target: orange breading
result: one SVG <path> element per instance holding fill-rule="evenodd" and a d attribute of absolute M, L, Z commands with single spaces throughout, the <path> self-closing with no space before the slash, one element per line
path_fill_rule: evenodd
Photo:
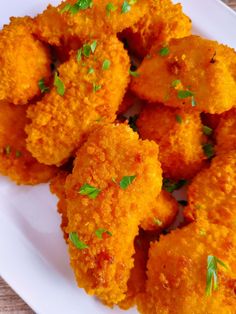
<path fill-rule="evenodd" d="M 203 217 L 212 222 L 223 225 L 236 230 L 236 153 L 235 149 L 224 154 L 223 153 L 213 159 L 212 163 L 209 169 L 206 169 L 202 171 L 195 177 L 188 190 L 188 198 L 189 204 L 184 213 L 187 219 L 192 220 Z"/>
<path fill-rule="evenodd" d="M 152 210 L 142 222 L 140 226 L 141 226 L 142 229 L 150 231 L 159 231 L 165 228 L 169 227 L 175 218 L 178 212 L 178 203 L 174 197 L 171 194 L 164 190 L 163 189 L 156 199 L 152 207 Z"/>
<path fill-rule="evenodd" d="M 195 112 L 178 109 L 174 109 L 159 105 L 150 104 L 145 106 L 138 119 L 137 124 L 140 136 L 144 139 L 148 139 L 156 141 L 160 148 L 160 153 L 159 158 L 161 162 L 164 175 L 164 177 L 176 180 L 183 179 L 190 179 L 204 166 L 206 158 L 203 151 L 202 146 L 204 139 L 200 117 L 198 112 Z"/>
<path fill-rule="evenodd" d="M 115 114 L 121 102 L 127 86 L 129 82 L 129 58 L 121 43 L 115 37 L 111 37 L 105 42 L 97 41 L 97 47 L 94 53 L 91 53 L 89 57 L 82 57 L 82 60 L 78 62 L 74 52 L 69 61 L 61 65 L 58 69 L 60 80 L 64 83 L 65 89 L 64 97 L 59 95 L 55 87 L 39 102 L 28 110 L 28 116 L 33 122 L 25 127 L 28 135 L 27 142 L 27 148 L 37 160 L 45 164 L 52 165 L 52 164 L 59 165 L 65 162 L 82 142 L 95 125 L 114 121 L 116 117 Z M 105 60 L 110 60 L 110 66 L 108 70 L 103 70 L 102 65 Z M 89 73 L 89 69 L 93 69 L 93 73 Z"/>
<path fill-rule="evenodd" d="M 1 79 L 0 88 L 0 100 L 7 101 L 16 105 L 21 105 L 25 104 L 35 96 L 37 96 L 41 94 L 38 83 L 42 78 L 47 79 L 50 75 L 50 63 L 51 63 L 49 50 L 42 43 L 35 39 L 31 33 L 31 19 L 26 17 L 27 18 L 11 18 L 11 23 L 5 26 L 0 32 L 0 49 L 1 53 L 0 64 L 0 75 Z"/>
<path fill-rule="evenodd" d="M 97 296 L 106 304 L 111 306 L 120 302 L 126 297 L 127 284 L 133 264 L 134 244 L 134 239 L 138 232 L 138 226 L 144 218 L 156 196 L 161 190 L 162 181 L 161 168 L 158 159 L 158 146 L 153 142 L 139 140 L 138 134 L 134 132 L 125 124 L 111 125 L 99 127 L 90 135 L 87 142 L 78 150 L 74 165 L 73 173 L 67 177 L 65 188 L 66 195 L 68 224 L 66 233 L 77 232 L 79 239 L 89 247 L 83 250 L 78 250 L 70 240 L 69 243 L 69 251 L 71 263 L 79 286 L 84 288 L 88 294 Z M 79 193 L 81 188 L 86 183 L 99 189 L 100 193 L 95 199 L 91 199 L 87 196 Z M 125 189 L 120 188 L 120 181 L 126 176 L 136 176 L 133 182 Z M 104 234 L 102 239 L 97 238 L 95 231 L 101 228 L 108 231 L 113 235 Z"/>
<path fill-rule="evenodd" d="M 214 41 L 207 40 L 196 36 L 190 36 L 179 39 L 172 39 L 169 43 L 168 47 L 158 46 L 153 47 L 149 58 L 145 58 L 138 70 L 140 76 L 132 79 L 131 89 L 140 97 L 152 102 L 160 102 L 172 107 L 185 108 L 189 108 L 204 112 L 212 113 L 221 113 L 230 109 L 236 104 L 236 81 L 235 77 L 236 59 L 236 54 L 234 50 L 226 46 L 221 45 Z"/>
<path fill-rule="evenodd" d="M 69 173 L 65 171 L 62 171 L 50 181 L 50 189 L 51 193 L 55 194 L 59 199 L 57 206 L 58 212 L 61 216 L 61 228 L 63 232 L 65 240 L 69 239 L 68 238 L 68 234 L 66 233 L 66 229 L 68 224 L 67 211 L 66 200 L 65 189 L 65 185 L 66 179 Z"/>
<path fill-rule="evenodd" d="M 216 130 L 216 143 L 217 141 L 216 149 L 216 153 L 218 154 L 226 152 L 233 149 L 236 149 L 236 109 L 231 109 L 230 111 L 226 113 L 221 117 L 220 121 Z"/>
<path fill-rule="evenodd" d="M 153 43 L 166 44 L 173 38 L 181 38 L 190 35 L 192 26 L 191 20 L 183 13 L 181 4 L 174 4 L 169 0 L 157 0 L 150 8 L 147 14 L 142 17 L 136 24 L 129 28 L 124 30 L 120 37 L 124 37 L 128 42 L 129 49 L 137 56 L 144 57 L 148 54 Z"/>
<path fill-rule="evenodd" d="M 147 13 L 149 6 L 154 0 L 140 0 L 130 5 L 128 10 L 122 13 L 123 0 L 113 0 L 110 4 L 110 10 L 106 9 L 109 2 L 104 2 L 104 0 L 93 0 L 93 7 L 82 10 L 75 14 L 62 10 L 69 4 L 74 4 L 77 0 L 68 0 L 63 2 L 57 7 L 50 6 L 41 14 L 36 17 L 35 22 L 35 34 L 48 43 L 55 45 L 59 45 L 62 38 L 73 36 L 77 36 L 82 40 L 88 40 L 94 37 L 99 38 L 104 37 L 108 37 L 121 31 L 126 28 L 131 26 L 139 20 L 143 15 Z"/>
<path fill-rule="evenodd" d="M 26 149 L 26 135 L 24 131 L 25 124 L 27 123 L 26 113 L 27 107 L 25 106 L 15 106 L 4 102 L 0 102 L 0 173 L 9 177 L 18 184 L 27 184 L 32 185 L 44 182 L 46 182 L 57 173 L 57 167 L 49 167 L 38 163 Z"/>
<path fill-rule="evenodd" d="M 181 314 L 185 313 L 204 314 L 215 314 L 220 312 L 224 314 L 235 313 L 236 303 L 235 293 L 236 275 L 236 250 L 231 249 L 236 246 L 236 235 L 230 230 L 222 226 L 212 225 L 207 222 L 203 222 L 198 224 L 194 223 L 180 230 L 176 230 L 165 236 L 161 236 L 160 241 L 152 243 L 149 252 L 149 256 L 146 287 L 146 292 L 138 297 L 138 307 L 141 314 Z M 215 256 L 226 264 L 229 268 L 229 270 L 218 264 L 218 291 L 212 291 L 212 296 L 206 296 L 207 260 L 210 255 Z"/>

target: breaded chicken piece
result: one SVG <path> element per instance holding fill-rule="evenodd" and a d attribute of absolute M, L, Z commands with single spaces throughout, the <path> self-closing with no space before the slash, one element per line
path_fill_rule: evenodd
<path fill-rule="evenodd" d="M 144 139 L 148 139 L 156 141 L 160 148 L 160 153 L 159 158 L 163 168 L 164 177 L 175 180 L 184 179 L 190 179 L 204 166 L 206 157 L 205 156 L 202 147 L 204 140 L 204 136 L 202 130 L 202 126 L 199 114 L 200 113 L 178 109 L 174 109 L 159 105 L 150 104 L 144 107 L 137 121 L 137 124 L 140 136 Z"/>
<path fill-rule="evenodd" d="M 75 7 L 76 0 L 68 0 L 55 7 L 49 6 L 44 12 L 36 17 L 35 22 L 35 34 L 48 43 L 55 45 L 60 45 L 61 39 L 66 37 L 77 36 L 83 41 L 89 40 L 94 37 L 99 38 L 106 36 L 113 35 L 132 25 L 138 21 L 142 16 L 148 12 L 149 7 L 153 0 L 124 1 L 116 0 L 105 2 L 101 0 L 86 1 L 75 14 L 72 12 Z"/>
<path fill-rule="evenodd" d="M 217 141 L 216 149 L 216 154 L 225 153 L 230 150 L 235 149 L 236 149 L 236 109 L 232 109 L 226 113 L 221 117 L 220 121 L 216 130 L 216 143 Z"/>
<path fill-rule="evenodd" d="M 214 41 L 207 40 L 197 36 L 191 36 L 179 39 L 172 39 L 167 46 L 154 45 L 149 58 L 145 58 L 138 70 L 139 76 L 134 78 L 130 87 L 138 96 L 151 102 L 160 102 L 172 107 L 185 108 L 191 108 L 202 112 L 215 113 L 221 113 L 231 109 L 236 104 L 236 54 L 234 50 L 226 46 L 221 45 Z"/>
<path fill-rule="evenodd" d="M 156 199 L 151 209 L 151 212 L 145 218 L 142 222 L 140 226 L 143 230 L 152 231 L 160 231 L 165 228 L 169 227 L 175 218 L 178 212 L 178 203 L 174 197 L 171 194 L 164 190 L 163 189 Z"/>
<path fill-rule="evenodd" d="M 85 139 L 88 134 L 95 125 L 114 121 L 116 117 L 115 114 L 121 102 L 127 86 L 129 82 L 129 58 L 121 43 L 115 37 L 111 37 L 104 42 L 97 40 L 97 47 L 94 53 L 91 51 L 88 57 L 82 56 L 80 61 L 78 61 L 78 55 L 72 53 L 70 60 L 62 65 L 58 68 L 59 76 L 60 81 L 64 84 L 65 92 L 63 96 L 59 95 L 56 86 L 39 102 L 28 110 L 28 117 L 33 121 L 25 128 L 28 135 L 27 142 L 27 147 L 34 157 L 41 162 L 48 165 L 61 165 L 72 155 L 75 150 Z M 109 61 L 109 68 L 103 69 L 104 61 Z"/>
<path fill-rule="evenodd" d="M 149 256 L 146 287 L 146 293 L 142 294 L 138 299 L 138 307 L 141 314 L 198 314 L 235 313 L 236 303 L 235 293 L 236 275 L 236 250 L 231 249 L 236 246 L 236 236 L 232 231 L 227 228 L 205 222 L 200 224 L 194 223 L 180 230 L 177 229 L 166 236 L 162 236 L 159 242 L 152 243 L 149 252 Z M 209 256 L 214 256 L 227 265 L 228 269 L 217 263 L 218 275 L 218 289 L 208 296 L 206 294 L 207 268 Z"/>
<path fill-rule="evenodd" d="M 1 79 L 0 86 L 0 99 L 17 105 L 21 105 L 25 104 L 34 97 L 40 95 L 41 92 L 38 84 L 41 79 L 46 79 L 51 75 L 50 64 L 51 63 L 49 49 L 39 41 L 35 39 L 31 33 L 31 19 L 27 17 L 25 18 L 11 18 L 10 24 L 5 26 L 0 32 L 0 49 L 1 53 L 0 64 L 0 75 Z"/>
<path fill-rule="evenodd" d="M 138 232 L 138 227 L 148 211 L 156 196 L 161 191 L 162 179 L 162 173 L 158 157 L 158 146 L 153 142 L 139 140 L 138 134 L 125 124 L 115 125 L 111 124 L 97 128 L 89 137 L 87 142 L 78 150 L 74 165 L 73 173 L 67 177 L 65 187 L 67 208 L 68 226 L 65 232 L 76 237 L 82 245 L 81 249 L 76 248 L 73 242 L 69 240 L 69 251 L 71 264 L 79 286 L 84 288 L 89 295 L 95 295 L 106 304 L 111 306 L 120 302 L 126 297 L 127 284 L 134 261 L 132 257 L 134 253 L 134 239 Z"/>
<path fill-rule="evenodd" d="M 232 150 L 223 154 L 223 153 L 213 159 L 210 168 L 202 171 L 195 177 L 188 190 L 188 198 L 189 204 L 184 213 L 186 218 L 191 221 L 203 217 L 214 223 L 220 224 L 236 230 L 236 150 Z"/>
<path fill-rule="evenodd" d="M 65 171 L 62 171 L 58 173 L 58 175 L 53 178 L 50 182 L 50 189 L 51 193 L 55 194 L 59 199 L 57 206 L 58 212 L 61 216 L 61 228 L 63 232 L 65 240 L 69 239 L 68 238 L 68 234 L 66 233 L 66 229 L 68 225 L 67 208 L 66 204 L 65 185 L 66 179 L 69 173 Z"/>
<path fill-rule="evenodd" d="M 140 57 L 145 57 L 149 52 L 153 43 L 153 42 L 166 45 L 170 39 L 175 38 L 181 38 L 190 35 L 191 33 L 192 24 L 190 18 L 183 13 L 181 4 L 174 4 L 169 0 L 156 0 L 150 8 L 147 14 L 142 17 L 136 24 L 122 32 L 121 37 L 126 39 L 128 43 L 129 49 L 131 51 L 136 55 Z"/>
<path fill-rule="evenodd" d="M 5 176 L 9 176 L 14 181 L 18 184 L 25 184 L 32 185 L 49 181 L 57 172 L 57 167 L 49 167 L 38 163 L 27 150 L 25 141 L 26 139 L 26 135 L 24 131 L 25 124 L 27 123 L 26 113 L 27 107 L 25 106 L 17 106 L 11 105 L 5 102 L 0 102 L 0 173 Z"/>

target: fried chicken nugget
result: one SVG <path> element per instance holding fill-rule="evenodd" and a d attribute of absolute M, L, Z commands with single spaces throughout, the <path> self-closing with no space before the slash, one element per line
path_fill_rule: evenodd
<path fill-rule="evenodd" d="M 202 126 L 199 114 L 200 113 L 178 109 L 174 109 L 159 105 L 150 104 L 145 106 L 140 115 L 137 124 L 140 135 L 143 139 L 148 139 L 156 141 L 158 143 L 160 150 L 159 158 L 163 169 L 164 177 L 175 180 L 184 179 L 190 179 L 204 166 L 206 157 L 205 156 L 202 147 L 204 140 L 204 136 L 202 132 Z"/>
<path fill-rule="evenodd" d="M 226 46 L 221 45 L 214 41 L 207 40 L 197 36 L 191 36 L 183 38 L 171 40 L 168 46 L 153 46 L 150 57 L 145 58 L 138 70 L 139 76 L 132 80 L 131 88 L 138 96 L 151 102 L 160 102 L 172 107 L 185 108 L 191 108 L 202 112 L 215 113 L 221 113 L 231 109 L 236 104 L 236 54 L 234 50 Z"/>
<path fill-rule="evenodd" d="M 134 132 L 125 124 L 119 125 L 108 125 L 100 127 L 90 135 L 87 142 L 78 150 L 72 174 L 67 177 L 65 188 L 67 207 L 68 226 L 66 230 L 68 234 L 75 233 L 84 249 L 77 249 L 71 240 L 69 243 L 69 249 L 71 264 L 79 286 L 84 288 L 88 294 L 97 296 L 106 304 L 111 306 L 120 302 L 126 297 L 127 284 L 133 264 L 134 244 L 134 239 L 138 232 L 138 226 L 144 218 L 156 196 L 161 191 L 162 181 L 161 168 L 158 159 L 158 146 L 153 142 L 139 140 L 138 134 Z M 89 184 L 96 193 L 91 195 L 83 189 Z"/>
<path fill-rule="evenodd" d="M 144 230 L 151 231 L 159 231 L 165 228 L 169 227 L 175 218 L 178 212 L 178 203 L 174 197 L 171 194 L 164 190 L 163 189 L 156 199 L 155 202 L 152 207 L 150 214 L 143 220 L 141 224 L 141 228 Z"/>
<path fill-rule="evenodd" d="M 226 113 L 221 117 L 220 121 L 216 130 L 216 141 L 217 143 L 216 148 L 216 152 L 217 154 L 224 153 L 230 150 L 235 149 L 236 149 L 236 109 L 232 109 Z"/>
<path fill-rule="evenodd" d="M 25 104 L 35 96 L 41 95 L 40 89 L 38 85 L 39 81 L 43 78 L 47 78 L 51 75 L 50 64 L 51 63 L 49 50 L 39 41 L 35 39 L 31 33 L 31 19 L 26 17 L 27 18 L 11 18 L 10 24 L 5 26 L 1 32 L 0 30 L 0 49 L 1 53 L 0 62 L 0 75 L 1 79 L 0 88 L 0 99 L 17 105 L 21 105 Z"/>
<path fill-rule="evenodd" d="M 116 0 L 105 2 L 101 0 L 86 1 L 83 5 L 82 1 L 68 0 L 55 7 L 49 6 L 46 10 L 35 19 L 35 34 L 48 43 L 55 45 L 59 45 L 62 38 L 73 36 L 77 35 L 80 40 L 85 41 L 94 37 L 99 38 L 106 36 L 113 35 L 132 25 L 138 21 L 142 16 L 148 12 L 149 6 L 154 0 L 139 0 L 128 3 L 127 1 Z M 77 10 L 76 7 L 76 2 L 81 4 L 77 4 Z"/>
<path fill-rule="evenodd" d="M 0 172 L 1 174 L 9 177 L 18 184 L 26 184 L 31 185 L 46 182 L 57 173 L 57 167 L 49 167 L 38 163 L 27 150 L 25 141 L 26 139 L 26 135 L 24 131 L 25 124 L 27 123 L 26 113 L 27 107 L 25 106 L 17 106 L 11 105 L 5 102 L 1 102 L 0 105 Z"/>
<path fill-rule="evenodd" d="M 215 314 L 220 312 L 224 314 L 235 313 L 236 303 L 235 293 L 236 277 L 236 251 L 231 249 L 236 246 L 236 236 L 231 230 L 222 226 L 207 223 L 206 221 L 200 224 L 194 223 L 180 230 L 175 230 L 166 236 L 162 236 L 159 242 L 152 243 L 149 252 L 149 256 L 146 287 L 146 293 L 141 295 L 138 299 L 138 307 L 141 314 L 181 314 L 185 313 L 204 314 Z M 207 296 L 206 291 L 208 256 L 216 257 L 226 265 L 228 269 L 217 263 L 218 274 L 216 274 L 217 278 L 218 289 Z"/>
<path fill-rule="evenodd" d="M 89 57 L 82 56 L 80 61 L 74 52 L 69 61 L 61 65 L 58 69 L 60 76 L 59 78 L 65 88 L 65 92 L 63 96 L 58 94 L 58 88 L 54 87 L 42 100 L 28 110 L 28 116 L 33 122 L 25 127 L 28 135 L 27 142 L 27 147 L 34 157 L 41 162 L 48 165 L 60 165 L 65 162 L 82 142 L 94 126 L 99 123 L 110 122 L 115 120 L 117 111 L 129 82 L 129 69 L 130 65 L 128 56 L 122 45 L 116 37 L 111 37 L 105 42 L 97 41 L 97 47 L 94 53 L 91 52 Z M 108 62 L 109 68 L 103 69 L 104 61 Z M 87 48 L 91 46 L 86 45 Z"/>
<path fill-rule="evenodd" d="M 136 24 L 129 28 L 124 30 L 120 37 L 124 37 L 128 42 L 129 49 L 136 55 L 140 57 L 145 57 L 149 52 L 153 43 L 153 42 L 166 45 L 170 39 L 175 38 L 181 38 L 190 35 L 192 26 L 191 20 L 183 13 L 181 4 L 174 4 L 169 0 L 156 0 L 150 8 L 148 13 L 141 18 Z"/>
<path fill-rule="evenodd" d="M 188 198 L 189 204 L 184 213 L 186 218 L 191 221 L 203 217 L 214 223 L 220 224 L 236 230 L 236 170 L 236 150 L 232 150 L 214 158 L 209 169 L 202 170 L 193 180 L 188 189 Z"/>

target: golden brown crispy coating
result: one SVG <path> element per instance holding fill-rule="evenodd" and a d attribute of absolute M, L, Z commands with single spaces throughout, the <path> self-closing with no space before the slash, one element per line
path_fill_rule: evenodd
<path fill-rule="evenodd" d="M 191 179 L 204 165 L 206 157 L 205 157 L 202 149 L 202 145 L 204 141 L 204 137 L 202 131 L 202 126 L 199 114 L 197 112 L 187 111 L 179 109 L 174 109 L 159 105 L 150 104 L 144 107 L 137 122 L 138 129 L 141 137 L 144 139 L 148 139 L 156 141 L 160 148 L 160 153 L 159 158 L 161 162 L 164 175 L 164 177 L 176 180 L 183 179 Z"/>
<path fill-rule="evenodd" d="M 174 197 L 171 194 L 164 190 L 163 189 L 156 199 L 149 214 L 142 222 L 141 224 L 141 228 L 145 230 L 152 231 L 159 231 L 165 228 L 169 227 L 175 218 L 178 212 L 178 203 Z"/>
<path fill-rule="evenodd" d="M 149 256 L 146 287 L 146 293 L 142 294 L 138 299 L 138 305 L 139 311 L 143 314 L 176 314 L 191 313 L 198 314 L 235 313 L 236 303 L 235 293 L 236 275 L 236 251 L 231 248 L 236 247 L 236 235 L 230 230 L 222 226 L 212 225 L 207 222 L 203 222 L 199 224 L 194 223 L 180 230 L 176 230 L 166 236 L 162 236 L 159 242 L 152 243 L 149 252 Z M 229 268 L 228 270 L 218 264 L 218 291 L 212 291 L 212 296 L 206 296 L 207 259 L 209 255 L 214 256 L 223 261 Z"/>
<path fill-rule="evenodd" d="M 11 23 L 3 28 L 0 32 L 0 49 L 1 53 L 0 64 L 0 75 L 1 79 L 0 88 L 0 99 L 18 105 L 26 104 L 31 99 L 41 93 L 38 84 L 39 80 L 43 78 L 47 79 L 50 75 L 50 64 L 51 62 L 48 48 L 46 47 L 32 36 L 30 27 L 31 23 L 31 19 L 26 17 L 27 18 L 11 18 Z"/>
<path fill-rule="evenodd" d="M 82 60 L 78 62 L 75 53 L 72 54 L 70 60 L 60 66 L 58 70 L 61 80 L 65 87 L 65 93 L 63 97 L 59 95 L 55 87 L 39 102 L 28 110 L 28 117 L 33 121 L 25 128 L 28 135 L 27 142 L 27 147 L 34 157 L 41 162 L 49 165 L 54 164 L 59 165 L 65 162 L 85 138 L 94 126 L 108 121 L 111 122 L 115 120 L 115 114 L 122 99 L 129 81 L 129 58 L 121 43 L 115 37 L 111 37 L 105 41 L 107 42 L 97 41 L 97 47 L 94 53 L 91 53 L 89 57 L 82 57 Z M 106 70 L 101 69 L 105 60 L 110 60 L 110 67 Z M 93 69 L 93 73 L 89 73 L 89 69 Z"/>
<path fill-rule="evenodd" d="M 236 230 L 236 173 L 236 150 L 235 150 L 220 154 L 220 155 L 214 158 L 209 169 L 206 169 L 202 171 L 195 177 L 188 190 L 188 198 L 189 204 L 184 213 L 187 219 L 192 220 L 197 219 L 202 217 L 207 219 L 212 222 L 223 225 Z"/>
<path fill-rule="evenodd" d="M 110 10 L 106 8 L 110 1 L 104 3 L 104 0 L 93 0 L 92 3 L 93 3 L 92 7 L 82 10 L 75 14 L 72 13 L 63 9 L 69 4 L 75 4 L 76 0 L 68 0 L 56 7 L 58 8 L 50 6 L 41 14 L 35 19 L 35 32 L 40 38 L 49 43 L 55 45 L 59 45 L 62 38 L 68 37 L 76 35 L 83 41 L 89 40 L 94 37 L 99 38 L 116 34 L 126 28 L 131 26 L 139 20 L 148 11 L 150 3 L 154 0 L 140 0 L 128 6 L 124 13 L 122 13 L 123 0 L 113 0 L 110 4 Z"/>
<path fill-rule="evenodd" d="M 156 0 L 150 8 L 147 14 L 142 17 L 136 24 L 129 28 L 124 30 L 120 37 L 125 37 L 128 42 L 129 49 L 136 55 L 141 57 L 145 57 L 149 53 L 150 49 L 154 42 L 157 43 L 166 45 L 170 39 L 175 38 L 181 38 L 190 35 L 192 26 L 191 20 L 183 13 L 181 4 L 174 4 L 169 0 Z"/>
<path fill-rule="evenodd" d="M 224 153 L 230 150 L 235 149 L 236 149 L 236 109 L 232 109 L 226 113 L 221 117 L 220 121 L 216 130 L 216 141 L 217 143 L 216 148 L 216 152 L 217 154 Z"/>
<path fill-rule="evenodd" d="M 68 223 L 67 233 L 77 232 L 79 239 L 89 247 L 79 251 L 69 240 L 69 248 L 71 263 L 79 286 L 84 288 L 88 294 L 95 295 L 101 299 L 105 304 L 111 306 L 120 302 L 125 298 L 130 271 L 133 267 L 134 239 L 138 232 L 138 226 L 144 218 L 156 196 L 161 190 L 162 180 L 160 163 L 158 161 L 158 146 L 153 142 L 138 140 L 138 134 L 126 125 L 107 125 L 99 128 L 89 136 L 88 140 L 78 151 L 74 166 L 73 173 L 67 177 L 65 188 L 66 194 Z M 79 193 L 82 186 L 86 183 L 101 190 L 99 194 L 95 199 L 91 199 L 87 196 Z M 133 182 L 125 189 L 120 188 L 120 182 L 124 176 L 136 176 Z M 101 240 L 94 233 L 101 228 L 109 231 L 112 235 L 104 234 Z"/>
<path fill-rule="evenodd" d="M 138 70 L 140 75 L 132 81 L 131 88 L 138 96 L 152 102 L 160 102 L 172 107 L 185 108 L 189 108 L 204 112 L 212 113 L 221 113 L 230 109 L 235 106 L 236 100 L 236 54 L 234 50 L 225 46 L 218 44 L 217 42 L 204 39 L 197 36 L 191 36 L 179 39 L 172 39 L 167 47 L 159 46 L 154 45 L 149 58 L 145 58 Z"/>
<path fill-rule="evenodd" d="M 26 149 L 26 135 L 24 131 L 25 124 L 27 123 L 26 113 L 27 107 L 25 106 L 15 106 L 1 101 L 0 106 L 0 173 L 9 177 L 18 184 L 27 184 L 31 185 L 46 182 L 57 173 L 57 167 L 49 167 L 38 163 Z"/>

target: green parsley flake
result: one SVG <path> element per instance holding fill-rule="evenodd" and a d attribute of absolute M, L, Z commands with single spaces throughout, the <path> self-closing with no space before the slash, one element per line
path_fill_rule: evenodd
<path fill-rule="evenodd" d="M 136 71 L 129 70 L 129 74 L 134 77 L 136 77 L 136 78 L 140 76 L 140 74 Z"/>
<path fill-rule="evenodd" d="M 156 218 L 154 218 L 154 222 L 157 226 L 161 227 L 163 224 L 163 222 Z"/>
<path fill-rule="evenodd" d="M 170 193 L 175 192 L 173 191 L 178 190 L 187 184 L 189 182 L 186 180 L 182 179 L 177 182 L 173 180 L 168 179 L 164 179 L 163 182 L 163 189 Z"/>
<path fill-rule="evenodd" d="M 168 47 L 164 47 L 160 49 L 159 54 L 159 55 L 163 57 L 169 55 L 170 51 Z"/>
<path fill-rule="evenodd" d="M 20 158 L 22 155 L 21 151 L 19 151 L 17 150 L 15 154 L 16 158 Z"/>
<path fill-rule="evenodd" d="M 82 250 L 88 248 L 88 245 L 87 245 L 79 239 L 79 237 L 77 233 L 78 232 L 72 232 L 69 234 L 69 238 L 70 240 L 74 245 L 77 249 Z"/>
<path fill-rule="evenodd" d="M 82 59 L 82 55 L 86 57 L 88 57 L 92 54 L 90 53 L 94 53 L 96 49 L 97 45 L 97 41 L 96 40 L 94 41 L 90 44 L 87 43 L 82 46 L 82 48 L 80 48 L 77 52 L 77 57 L 76 55 L 77 62 L 80 62 Z"/>
<path fill-rule="evenodd" d="M 89 57 L 91 53 L 91 45 L 89 44 L 84 44 L 83 47 L 83 54 L 85 57 Z"/>
<path fill-rule="evenodd" d="M 206 294 L 207 296 L 211 296 L 212 292 L 218 289 L 218 264 L 222 266 L 226 269 L 228 269 L 228 268 L 225 263 L 216 257 L 211 255 L 210 254 L 207 258 L 207 268 L 206 287 Z"/>
<path fill-rule="evenodd" d="M 8 144 L 5 148 L 5 153 L 8 157 L 11 153 L 11 146 L 9 145 Z"/>
<path fill-rule="evenodd" d="M 65 88 L 64 84 L 59 77 L 57 72 L 56 71 L 54 78 L 54 85 L 56 88 L 57 92 L 60 96 L 64 96 L 65 92 Z"/>
<path fill-rule="evenodd" d="M 179 80 L 175 80 L 173 82 L 172 80 L 171 86 L 173 87 L 177 87 L 180 83 L 181 85 L 181 81 Z"/>
<path fill-rule="evenodd" d="M 128 3 L 130 2 L 124 1 L 122 5 L 121 12 L 122 14 L 127 13 L 131 10 L 131 5 Z"/>
<path fill-rule="evenodd" d="M 44 78 L 41 78 L 43 79 L 39 80 L 38 85 L 40 90 L 42 94 L 47 93 L 50 91 L 49 87 L 46 86 L 44 80 Z"/>
<path fill-rule="evenodd" d="M 97 41 L 95 41 L 97 40 L 93 41 L 91 45 L 90 44 L 91 50 L 91 52 L 94 53 L 96 49 L 97 45 Z"/>
<path fill-rule="evenodd" d="M 81 188 L 80 187 L 79 194 L 88 196 L 91 199 L 96 199 L 99 194 L 100 194 L 101 190 L 86 183 L 87 184 L 84 184 Z"/>
<path fill-rule="evenodd" d="M 137 115 L 133 115 L 135 116 L 130 116 L 128 122 L 129 126 L 133 129 L 134 132 L 138 132 L 138 128 L 136 124 L 137 120 L 139 116 Z"/>
<path fill-rule="evenodd" d="M 120 182 L 120 184 L 119 184 L 121 188 L 121 189 L 126 190 L 129 185 L 135 180 L 136 176 L 137 175 L 132 175 L 134 176 L 124 176 Z"/>
<path fill-rule="evenodd" d="M 215 152 L 213 144 L 209 143 L 205 143 L 207 144 L 203 144 L 202 147 L 205 155 L 208 159 L 212 158 L 215 154 Z"/>
<path fill-rule="evenodd" d="M 110 60 L 104 60 L 102 67 L 102 70 L 108 70 L 109 69 L 111 64 Z"/>
<path fill-rule="evenodd" d="M 103 87 L 100 85 L 96 85 L 98 84 L 93 83 L 93 92 L 95 93 L 101 89 Z"/>
<path fill-rule="evenodd" d="M 92 7 L 93 5 L 93 1 L 91 0 L 77 0 L 77 2 L 76 3 L 72 5 L 70 4 L 66 4 L 64 8 L 59 12 L 61 13 L 70 12 L 72 14 L 77 14 L 79 11 L 84 10 L 85 10 Z"/>
<path fill-rule="evenodd" d="M 194 96 L 193 92 L 192 92 L 188 90 L 179 90 L 178 93 L 178 97 L 179 99 L 183 99 Z"/>
<path fill-rule="evenodd" d="M 96 236 L 100 239 L 103 239 L 103 235 L 104 233 L 110 236 L 112 236 L 112 233 L 109 231 L 105 229 L 101 228 L 99 228 L 99 229 L 95 231 Z"/>
<path fill-rule="evenodd" d="M 76 55 L 77 61 L 78 62 L 80 62 L 82 58 L 82 48 L 80 48 L 77 52 L 77 57 Z"/>
<path fill-rule="evenodd" d="M 182 122 L 182 117 L 181 116 L 177 114 L 175 118 L 176 118 L 176 120 L 180 125 Z"/>
<path fill-rule="evenodd" d="M 203 129 L 203 133 L 208 136 L 210 136 L 212 134 L 213 130 L 213 129 L 205 125 L 204 124 L 202 131 Z"/>
<path fill-rule="evenodd" d="M 94 69 L 93 68 L 89 68 L 88 70 L 88 74 L 90 74 L 94 73 Z"/>
<path fill-rule="evenodd" d="M 191 101 L 192 108 L 193 106 L 194 108 L 197 104 L 194 96 L 192 96 Z"/>
<path fill-rule="evenodd" d="M 111 12 L 113 12 L 117 10 L 117 6 L 116 6 L 112 3 L 108 3 L 106 6 L 106 12 L 108 16 L 110 16 Z"/>

